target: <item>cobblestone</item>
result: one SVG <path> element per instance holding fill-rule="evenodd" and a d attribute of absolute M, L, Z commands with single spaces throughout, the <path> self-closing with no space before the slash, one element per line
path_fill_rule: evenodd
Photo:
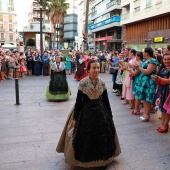
<path fill-rule="evenodd" d="M 68 114 L 75 102 L 77 92 L 78 82 L 73 79 L 73 75 L 68 76 L 68 81 L 72 94 L 70 100 L 63 102 L 48 102 L 45 98 L 45 93 L 47 85 L 49 81 L 49 77 L 37 77 L 31 76 L 19 80 L 20 101 L 21 105 L 17 106 L 15 104 L 15 80 L 7 80 L 0 83 L 1 94 L 0 103 L 0 154 L 1 152 L 0 161 L 0 170 L 78 170 L 85 170 L 82 168 L 76 167 L 72 167 L 64 163 L 64 155 L 62 154 L 56 153 L 55 149 L 65 123 Z M 112 92 L 112 86 L 111 75 L 107 74 L 100 74 L 101 78 L 106 82 L 107 87 L 115 124 L 118 134 L 122 151 L 121 155 L 114 160 L 113 163 L 108 166 L 108 170 L 166 170 L 170 169 L 170 133 L 164 134 L 160 134 L 155 130 L 160 123 L 159 114 L 151 114 L 151 121 L 147 123 L 142 123 L 138 120 L 138 116 L 132 116 L 131 111 L 122 105 L 120 98 L 116 96 Z"/>

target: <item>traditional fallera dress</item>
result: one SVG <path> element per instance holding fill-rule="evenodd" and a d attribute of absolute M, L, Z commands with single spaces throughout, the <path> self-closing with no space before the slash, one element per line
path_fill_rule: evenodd
<path fill-rule="evenodd" d="M 52 69 L 54 72 L 48 86 L 47 85 L 46 96 L 47 100 L 65 100 L 69 98 L 71 94 L 66 77 L 65 68 L 65 64 L 62 62 L 61 62 L 57 64 L 56 62 L 52 64 Z"/>
<path fill-rule="evenodd" d="M 69 115 L 65 125 L 64 129 L 60 138 L 57 146 L 56 151 L 60 153 L 64 153 L 65 157 L 65 162 L 73 166 L 78 166 L 86 168 L 91 167 L 97 167 L 104 166 L 112 162 L 116 156 L 120 155 L 120 147 L 116 130 L 114 125 L 112 113 L 109 102 L 108 98 L 107 91 L 105 84 L 99 77 L 95 86 L 89 77 L 87 77 L 80 81 L 78 89 L 77 97 L 75 105 L 72 109 Z M 77 121 L 76 125 L 73 129 L 72 123 L 73 119 Z"/>
<path fill-rule="evenodd" d="M 86 70 L 85 61 L 84 59 L 79 59 L 79 63 L 77 67 L 77 69 L 74 75 L 74 78 L 77 80 L 81 80 L 86 77 L 88 76 L 88 74 Z"/>

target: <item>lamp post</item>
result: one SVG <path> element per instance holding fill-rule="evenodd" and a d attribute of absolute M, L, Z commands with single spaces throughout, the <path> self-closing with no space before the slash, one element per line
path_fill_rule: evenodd
<path fill-rule="evenodd" d="M 40 46 L 41 56 L 43 53 L 43 38 L 42 25 L 42 19 L 43 21 L 42 14 L 42 10 L 43 12 L 42 8 L 43 4 L 48 1 L 44 0 L 35 0 L 39 3 L 40 7 Z"/>
<path fill-rule="evenodd" d="M 59 38 L 58 34 L 61 29 L 62 25 L 63 24 L 56 24 L 57 36 L 57 49 L 59 49 L 59 42 L 58 38 Z"/>

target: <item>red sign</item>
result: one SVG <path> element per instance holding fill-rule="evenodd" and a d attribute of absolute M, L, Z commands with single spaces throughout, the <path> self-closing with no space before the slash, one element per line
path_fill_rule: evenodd
<path fill-rule="evenodd" d="M 101 41 L 112 40 L 113 38 L 113 36 L 109 36 L 105 37 L 95 38 L 92 40 L 95 42 Z"/>

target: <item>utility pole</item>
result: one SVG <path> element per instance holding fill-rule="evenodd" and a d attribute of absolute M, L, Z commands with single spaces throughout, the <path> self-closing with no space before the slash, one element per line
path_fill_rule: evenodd
<path fill-rule="evenodd" d="M 84 31 L 85 29 L 85 33 L 87 40 L 86 44 L 85 42 L 84 45 L 84 49 L 85 51 L 88 50 L 88 21 L 89 7 L 89 0 L 86 0 L 86 10 L 85 23 L 85 27 Z"/>

